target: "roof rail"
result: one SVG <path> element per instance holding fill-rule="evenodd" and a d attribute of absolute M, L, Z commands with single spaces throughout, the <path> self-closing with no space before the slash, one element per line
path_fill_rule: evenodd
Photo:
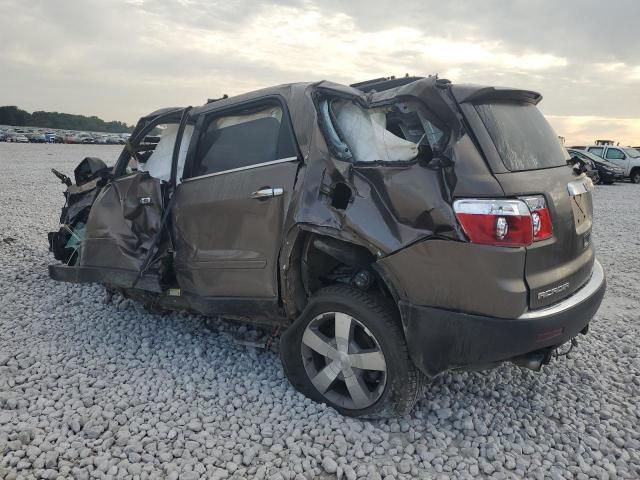
<path fill-rule="evenodd" d="M 389 77 L 383 77 L 351 84 L 350 86 L 366 93 L 372 90 L 379 92 L 408 84 L 425 77 L 417 76 L 408 76 L 397 78 L 393 76 Z"/>

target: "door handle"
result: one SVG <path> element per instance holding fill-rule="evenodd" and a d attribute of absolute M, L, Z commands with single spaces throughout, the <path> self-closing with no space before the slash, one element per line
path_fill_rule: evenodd
<path fill-rule="evenodd" d="M 255 191 L 251 194 L 251 198 L 256 199 L 266 198 L 280 196 L 284 194 L 284 189 L 280 187 L 274 188 L 265 188 Z"/>

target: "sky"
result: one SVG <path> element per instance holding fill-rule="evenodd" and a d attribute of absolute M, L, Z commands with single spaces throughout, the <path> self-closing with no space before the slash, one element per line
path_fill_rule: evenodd
<path fill-rule="evenodd" d="M 275 84 L 326 79 L 346 84 L 383 76 L 436 74 L 457 83 L 473 83 L 524 88 L 543 93 L 541 108 L 558 133 L 570 144 L 593 142 L 597 138 L 611 138 L 623 144 L 640 145 L 640 1 L 634 0 L 445 0 L 349 0 L 283 0 L 274 2 L 189 0 L 0 0 L 0 105 L 16 105 L 29 111 L 42 110 L 90 115 L 133 123 L 142 115 L 164 106 L 200 105 L 210 98 L 236 94 Z"/>

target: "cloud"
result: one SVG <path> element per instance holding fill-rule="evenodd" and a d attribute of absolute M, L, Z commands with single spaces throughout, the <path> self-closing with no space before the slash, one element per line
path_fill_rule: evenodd
<path fill-rule="evenodd" d="M 48 109 L 98 115 L 132 122 L 139 116 L 163 105 L 200 105 L 206 98 L 238 93 L 278 83 L 325 79 L 348 83 L 381 76 L 410 74 L 423 75 L 437 73 L 458 82 L 506 85 L 537 90 L 544 94 L 543 111 L 558 118 L 628 119 L 631 123 L 640 116 L 640 53 L 636 39 L 640 2 L 625 0 L 611 2 L 604 17 L 600 0 L 484 1 L 480 7 L 478 2 L 410 0 L 401 3 L 376 0 L 341 2 L 334 0 L 284 0 L 268 3 L 197 0 L 70 0 L 63 2 L 35 0 L 27 8 L 18 0 L 0 0 L 0 64 L 2 68 L 0 104 L 17 104 L 28 109 Z M 640 143 L 640 132 L 632 128 L 619 131 Z"/>
<path fill-rule="evenodd" d="M 640 139 L 637 134 L 640 132 L 640 119 L 616 118 L 597 116 L 563 116 L 547 115 L 547 118 L 556 131 L 567 139 L 567 145 L 582 145 L 594 143 L 596 139 L 615 139 L 623 145 L 632 144 L 636 146 L 640 145 Z"/>

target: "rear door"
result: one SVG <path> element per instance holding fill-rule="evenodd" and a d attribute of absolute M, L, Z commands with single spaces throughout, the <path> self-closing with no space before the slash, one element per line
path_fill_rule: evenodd
<path fill-rule="evenodd" d="M 533 102 L 517 101 L 513 94 L 507 102 L 492 97 L 491 103 L 466 104 L 463 109 L 473 128 L 492 169 L 506 196 L 526 198 L 543 196 L 551 217 L 553 234 L 550 238 L 538 241 L 526 248 L 526 260 L 524 276 L 529 288 L 529 305 L 532 310 L 555 303 L 579 289 L 590 277 L 594 260 L 594 251 L 591 243 L 592 205 L 591 195 L 592 183 L 584 174 L 578 175 L 567 164 L 568 154 L 559 141 L 556 134 Z"/>
<path fill-rule="evenodd" d="M 276 299 L 278 292 L 277 262 L 285 216 L 298 169 L 297 149 L 284 103 L 276 99 L 267 99 L 254 102 L 222 113 L 210 115 L 201 120 L 196 144 L 190 151 L 185 170 L 186 175 L 176 192 L 177 198 L 172 214 L 175 245 L 175 267 L 178 283 L 184 291 L 204 297 L 227 297 L 251 299 Z"/>

